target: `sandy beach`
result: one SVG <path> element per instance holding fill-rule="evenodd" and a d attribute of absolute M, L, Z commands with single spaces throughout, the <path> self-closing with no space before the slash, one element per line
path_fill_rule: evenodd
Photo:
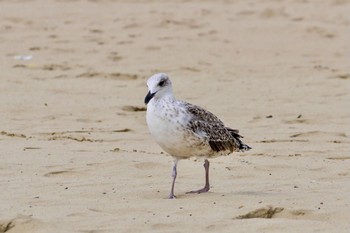
<path fill-rule="evenodd" d="M 209 1 L 189 0 L 177 1 L 47 0 L 0 1 L 0 188 L 0 233 L 67 232 L 101 233 L 112 232 L 326 232 L 348 233 L 350 228 L 350 29 L 350 1 L 343 0 L 229 1 Z M 179 161 L 176 188 L 177 200 L 167 199 L 171 183 L 172 158 L 161 150 L 149 133 L 145 119 L 146 107 L 143 102 L 147 91 L 146 80 L 156 72 L 165 72 L 172 78 L 175 97 L 203 107 L 214 113 L 230 127 L 239 129 L 252 150 L 210 160 L 211 191 L 198 195 L 185 192 L 204 186 L 203 160 L 192 159 Z"/>

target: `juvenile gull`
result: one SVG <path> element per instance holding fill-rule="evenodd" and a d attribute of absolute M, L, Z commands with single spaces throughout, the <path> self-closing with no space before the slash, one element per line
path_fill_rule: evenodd
<path fill-rule="evenodd" d="M 148 126 L 151 134 L 162 149 L 171 155 L 174 159 L 172 174 L 173 179 L 169 198 L 175 198 L 174 191 L 174 187 L 177 174 L 177 164 L 178 160 L 193 157 L 205 157 L 204 165 L 205 171 L 205 184 L 204 188 L 187 193 L 201 193 L 209 191 L 210 187 L 209 182 L 209 162 L 207 158 L 213 158 L 218 156 L 227 155 L 235 151 L 244 151 L 252 148 L 245 144 L 241 140 L 242 136 L 238 135 L 238 130 L 225 127 L 224 123 L 212 113 L 198 106 L 176 99 L 173 95 L 172 84 L 168 76 L 163 73 L 159 73 L 150 77 L 147 82 L 149 92 L 145 98 L 145 103 L 147 106 L 147 113 L 146 117 Z"/>

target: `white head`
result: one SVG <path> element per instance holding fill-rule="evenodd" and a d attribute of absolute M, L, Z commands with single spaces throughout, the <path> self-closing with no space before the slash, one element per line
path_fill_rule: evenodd
<path fill-rule="evenodd" d="M 163 73 L 159 73 L 150 77 L 147 82 L 148 89 L 149 91 L 145 98 L 145 104 L 149 104 L 147 103 L 153 98 L 160 98 L 166 95 L 172 95 L 172 84 L 167 74 Z"/>

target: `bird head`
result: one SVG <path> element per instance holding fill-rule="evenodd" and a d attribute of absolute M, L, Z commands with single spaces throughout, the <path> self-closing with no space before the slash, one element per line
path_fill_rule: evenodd
<path fill-rule="evenodd" d="M 159 73 L 150 77 L 147 82 L 148 90 L 149 90 L 144 100 L 145 104 L 148 104 L 151 99 L 154 98 L 161 98 L 166 95 L 172 94 L 172 84 L 168 76 L 164 73 Z"/>

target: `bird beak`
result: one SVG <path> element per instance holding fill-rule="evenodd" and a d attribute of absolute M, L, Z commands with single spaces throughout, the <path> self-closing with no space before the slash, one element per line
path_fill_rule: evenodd
<path fill-rule="evenodd" d="M 157 92 L 153 93 L 152 93 L 149 91 L 146 96 L 144 101 L 146 105 L 147 105 L 152 98 L 153 98 L 156 93 Z"/>

